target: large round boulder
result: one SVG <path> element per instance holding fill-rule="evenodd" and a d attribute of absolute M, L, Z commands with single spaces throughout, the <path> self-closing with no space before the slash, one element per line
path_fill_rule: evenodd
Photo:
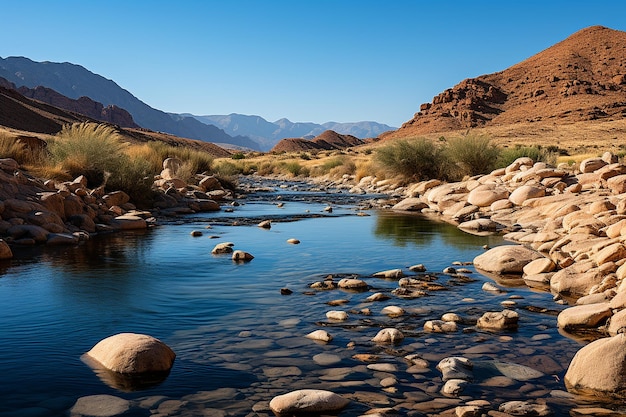
<path fill-rule="evenodd" d="M 323 390 L 307 389 L 303 389 L 274 397 L 270 402 L 270 409 L 278 416 L 306 413 L 312 413 L 319 414 L 336 412 L 346 407 L 351 401 L 333 392 Z"/>
<path fill-rule="evenodd" d="M 626 394 L 626 334 L 619 334 L 613 337 L 603 338 L 590 343 L 579 350 L 573 358 L 565 375 L 564 380 L 568 391 L 588 395 L 621 398 Z"/>
<path fill-rule="evenodd" d="M 157 372 L 169 372 L 173 364 L 176 355 L 168 346 L 159 340 L 149 335 L 130 333 L 120 333 L 104 339 L 96 344 L 86 355 L 90 359 L 94 360 L 108 370 L 124 374 L 137 374 Z"/>
<path fill-rule="evenodd" d="M 10 247 L 4 240 L 0 239 L 0 259 L 11 259 L 13 256 L 12 251 Z"/>
<path fill-rule="evenodd" d="M 474 266 L 478 269 L 488 272 L 498 274 L 522 274 L 524 266 L 532 261 L 543 257 L 541 254 L 533 250 L 522 245 L 504 245 L 493 248 L 478 256 L 474 260 Z"/>

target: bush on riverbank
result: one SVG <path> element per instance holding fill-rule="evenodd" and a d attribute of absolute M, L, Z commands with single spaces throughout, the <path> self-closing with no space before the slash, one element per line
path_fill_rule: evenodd
<path fill-rule="evenodd" d="M 450 167 L 448 159 L 442 147 L 425 138 L 419 138 L 408 140 L 399 140 L 383 147 L 377 149 L 374 155 L 375 160 L 380 163 L 383 169 L 394 175 L 399 175 L 404 177 L 408 180 L 417 181 L 435 178 L 442 178 L 446 177 Z"/>
<path fill-rule="evenodd" d="M 496 167 L 498 159 L 500 155 L 500 150 L 496 145 L 492 144 L 490 137 L 469 134 L 465 136 L 452 138 L 446 141 L 445 152 L 450 160 L 456 168 L 456 172 L 451 173 L 454 179 L 461 179 L 466 175 L 473 176 L 490 172 Z"/>
<path fill-rule="evenodd" d="M 536 162 L 544 162 L 555 165 L 557 160 L 558 154 L 557 152 L 552 152 L 545 148 L 536 145 L 530 146 L 523 146 L 519 145 L 512 148 L 501 149 L 497 162 L 497 167 L 505 167 L 511 164 L 512 162 L 521 157 L 528 157 Z"/>

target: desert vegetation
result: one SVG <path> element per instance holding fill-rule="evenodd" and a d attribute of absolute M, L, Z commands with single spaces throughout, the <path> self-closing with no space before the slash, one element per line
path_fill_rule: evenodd
<path fill-rule="evenodd" d="M 87 122 L 67 125 L 56 135 L 46 138 L 47 146 L 41 149 L 32 149 L 21 143 L 7 133 L 0 134 L 0 155 L 14 159 L 30 172 L 37 177 L 62 181 L 70 180 L 82 175 L 86 178 L 90 187 L 103 187 L 108 191 L 120 190 L 126 192 L 135 201 L 150 201 L 154 178 L 162 169 L 163 160 L 169 157 L 176 157 L 184 161 L 176 175 L 184 180 L 191 180 L 197 172 L 211 172 L 214 157 L 207 153 L 186 147 L 177 147 L 156 141 L 139 144 L 132 144 L 123 140 L 114 127 L 104 124 Z"/>

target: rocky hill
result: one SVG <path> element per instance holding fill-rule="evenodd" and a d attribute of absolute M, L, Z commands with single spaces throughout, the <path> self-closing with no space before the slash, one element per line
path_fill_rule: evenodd
<path fill-rule="evenodd" d="M 624 119 L 626 115 L 626 33 L 600 26 L 593 26 L 575 33 L 563 41 L 503 71 L 466 80 L 434 97 L 431 103 L 422 104 L 419 111 L 398 130 L 381 136 L 385 138 L 417 136 L 430 133 L 486 127 L 502 126 L 523 123 L 559 125 L 587 121 L 604 120 L 608 121 Z"/>
<path fill-rule="evenodd" d="M 281 140 L 269 151 L 274 153 L 291 152 L 310 151 L 327 150 L 339 150 L 354 146 L 362 145 L 364 141 L 351 135 L 343 135 L 331 130 L 328 130 L 311 140 L 300 138 L 286 138 Z"/>
<path fill-rule="evenodd" d="M 202 123 L 191 117 L 174 117 L 162 111 L 152 108 L 112 81 L 92 72 L 81 66 L 69 63 L 37 62 L 23 57 L 0 58 L 0 76 L 20 87 L 35 89 L 40 86 L 50 88 L 63 95 L 72 99 L 87 97 L 106 106 L 113 105 L 127 110 L 139 126 L 155 131 L 167 133 L 182 137 L 217 143 L 231 144 L 252 149 L 260 150 L 259 144 L 244 136 L 232 137 L 222 130 L 215 126 Z"/>
<path fill-rule="evenodd" d="M 26 97 L 34 99 L 68 111 L 81 114 L 93 119 L 117 125 L 123 127 L 138 128 L 131 115 L 125 110 L 113 105 L 105 106 L 87 97 L 81 97 L 75 100 L 67 97 L 49 88 L 39 86 L 33 89 L 25 87 L 16 88 L 14 84 L 5 79 L 0 77 L 0 85 L 17 90 L 18 92 Z"/>

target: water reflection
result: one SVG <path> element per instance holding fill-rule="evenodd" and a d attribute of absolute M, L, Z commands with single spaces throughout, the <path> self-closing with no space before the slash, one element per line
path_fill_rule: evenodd
<path fill-rule="evenodd" d="M 476 247 L 477 237 L 462 231 L 450 224 L 437 219 L 433 219 L 417 213 L 402 213 L 387 211 L 381 213 L 377 216 L 377 220 L 374 232 L 376 236 L 392 241 L 395 246 L 405 247 L 409 243 L 422 247 L 431 245 L 433 241 L 441 239 L 445 244 L 455 248 L 464 249 Z M 487 245 L 493 245 L 500 244 L 502 239 L 498 236 L 495 235 L 491 236 L 482 236 L 481 238 Z"/>

